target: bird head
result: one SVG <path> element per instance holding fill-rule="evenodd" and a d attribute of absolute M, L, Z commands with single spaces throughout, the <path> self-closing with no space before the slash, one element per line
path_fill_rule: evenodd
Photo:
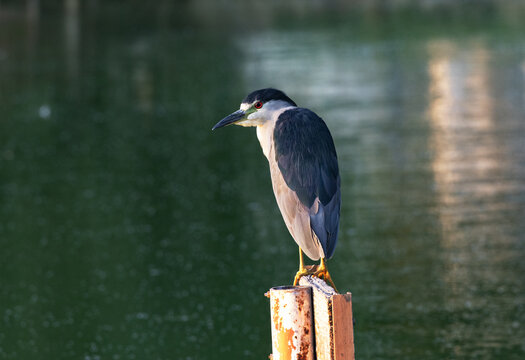
<path fill-rule="evenodd" d="M 243 126 L 256 126 L 264 124 L 266 121 L 270 120 L 275 112 L 286 107 L 297 106 L 295 102 L 288 97 L 285 93 L 279 90 L 271 88 L 267 88 L 254 91 L 246 96 L 240 105 L 240 109 L 227 116 L 216 124 L 212 130 L 232 124 Z"/>

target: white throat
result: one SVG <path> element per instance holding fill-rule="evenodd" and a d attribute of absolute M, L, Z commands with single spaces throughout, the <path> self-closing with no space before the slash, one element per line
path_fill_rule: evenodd
<path fill-rule="evenodd" d="M 273 151 L 272 147 L 273 141 L 273 135 L 276 122 L 278 117 L 285 111 L 295 107 L 285 102 L 286 106 L 275 109 L 271 112 L 271 116 L 266 120 L 260 124 L 257 125 L 257 137 L 260 143 L 263 152 L 267 159 L 270 159 L 270 156 L 273 156 Z M 266 104 L 269 105 L 270 103 Z"/>

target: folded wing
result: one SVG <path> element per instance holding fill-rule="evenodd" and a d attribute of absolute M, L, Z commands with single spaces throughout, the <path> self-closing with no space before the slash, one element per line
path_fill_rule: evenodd
<path fill-rule="evenodd" d="M 293 108 L 282 113 L 276 123 L 274 133 L 275 161 L 280 172 L 276 174 L 277 169 L 272 169 L 272 179 L 277 200 L 286 223 L 295 240 L 308 256 L 315 260 L 321 257 L 330 258 L 333 254 L 337 242 L 339 223 L 341 198 L 340 187 L 340 179 L 336 152 L 332 137 L 324 121 L 310 110 L 301 108 Z M 279 184 L 282 180 L 287 185 Z"/>

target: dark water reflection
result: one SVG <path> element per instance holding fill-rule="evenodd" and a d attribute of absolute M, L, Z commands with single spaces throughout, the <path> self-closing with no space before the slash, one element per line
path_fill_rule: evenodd
<path fill-rule="evenodd" d="M 211 133 L 210 128 L 219 118 L 235 109 L 247 91 L 266 86 L 282 88 L 294 99 L 320 113 L 334 133 L 343 177 L 342 231 L 339 245 L 330 267 L 339 288 L 353 291 L 359 358 L 388 359 L 522 359 L 525 355 L 525 222 L 525 42 L 511 15 L 499 21 L 488 15 L 477 22 L 450 27 L 432 24 L 432 18 L 375 13 L 380 18 L 326 14 L 310 19 L 263 23 L 247 30 L 241 22 L 218 28 L 216 18 L 201 16 L 200 1 L 183 7 L 136 5 L 123 13 L 118 6 L 66 1 L 59 15 L 31 0 L 25 14 L 15 7 L 0 12 L 0 274 L 0 358 L 167 359 L 262 358 L 270 352 L 268 304 L 262 294 L 271 286 L 289 283 L 296 268 L 296 247 L 285 230 L 273 197 L 266 163 L 252 130 L 233 128 Z"/>

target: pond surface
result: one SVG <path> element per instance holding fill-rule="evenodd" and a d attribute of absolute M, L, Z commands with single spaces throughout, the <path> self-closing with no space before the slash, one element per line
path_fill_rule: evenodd
<path fill-rule="evenodd" d="M 357 356 L 362 359 L 525 359 L 525 34 L 524 8 L 490 7 L 472 12 L 454 8 L 435 13 L 424 10 L 296 9 L 276 6 L 258 7 L 257 17 L 249 6 L 218 8 L 199 0 L 176 7 L 168 4 L 122 6 L 117 2 L 69 2 L 50 8 L 0 6 L 0 359 L 263 359 L 271 352 L 268 300 L 262 294 L 271 287 L 290 283 L 297 268 L 297 249 L 285 227 L 273 197 L 267 164 L 252 129 L 233 127 L 211 132 L 212 125 L 237 108 L 244 95 L 255 89 L 270 86 L 282 89 L 301 106 L 310 107 L 325 119 L 334 137 L 341 167 L 343 203 L 339 244 L 329 266 L 338 289 L 353 292 Z"/>

